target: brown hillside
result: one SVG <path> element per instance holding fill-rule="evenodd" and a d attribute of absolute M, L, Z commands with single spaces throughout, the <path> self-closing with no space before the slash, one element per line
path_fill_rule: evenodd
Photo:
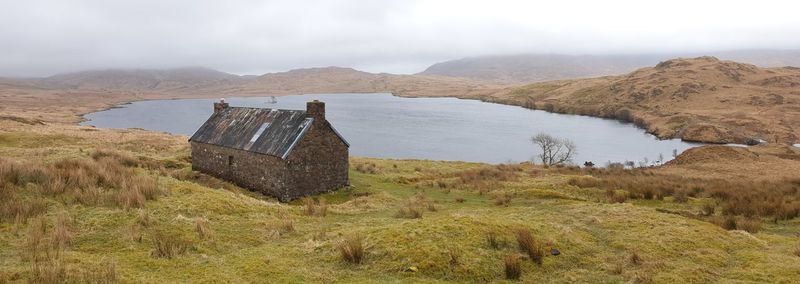
<path fill-rule="evenodd" d="M 433 76 L 381 74 L 363 72 L 348 68 L 329 67 L 292 70 L 279 73 L 271 73 L 256 77 L 244 77 L 201 68 L 189 68 L 166 70 L 116 70 L 90 71 L 59 75 L 46 78 L 21 80 L 0 78 L 0 111 L 3 117 L 38 120 L 49 122 L 66 122 L 73 123 L 81 120 L 80 115 L 110 107 L 126 102 L 151 99 L 192 98 L 210 98 L 240 96 L 274 96 L 309 93 L 367 93 L 388 92 L 403 96 L 450 96 L 469 97 L 484 96 L 502 89 L 501 85 L 476 82 L 466 79 Z"/>
<path fill-rule="evenodd" d="M 772 144 L 749 147 L 733 147 L 716 145 L 693 148 L 685 151 L 659 170 L 663 173 L 675 174 L 674 176 L 704 178 L 729 179 L 741 178 L 753 181 L 760 180 L 769 180 L 773 181 L 797 178 L 797 174 L 800 170 L 800 149 L 790 146 Z"/>
<path fill-rule="evenodd" d="M 721 143 L 751 143 L 760 139 L 772 142 L 797 143 L 800 139 L 800 70 L 792 67 L 774 68 L 760 68 L 753 65 L 719 60 L 713 57 L 700 57 L 691 59 L 680 58 L 662 62 L 654 67 L 644 68 L 623 76 L 615 76 L 578 80 L 557 81 L 533 84 L 500 92 L 483 99 L 552 111 L 614 118 L 637 123 L 662 138 L 681 138 L 686 140 Z"/>
<path fill-rule="evenodd" d="M 261 93 L 284 94 L 352 92 L 363 93 L 390 92 L 402 96 L 458 96 L 485 95 L 498 90 L 500 85 L 473 81 L 466 79 L 434 76 L 414 75 L 401 75 L 382 73 L 377 74 L 364 72 L 349 68 L 332 67 L 318 68 L 299 69 L 286 72 L 265 74 L 242 86 L 238 91 L 242 93 Z"/>

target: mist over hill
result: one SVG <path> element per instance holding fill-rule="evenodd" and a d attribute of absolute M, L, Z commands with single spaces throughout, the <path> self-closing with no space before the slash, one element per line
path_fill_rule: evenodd
<path fill-rule="evenodd" d="M 203 67 L 185 67 L 170 69 L 117 69 L 93 70 L 59 74 L 38 80 L 43 84 L 50 87 L 74 89 L 96 89 L 119 90 L 165 90 L 185 88 L 195 88 L 218 84 L 227 84 L 245 81 L 248 78 Z"/>
<path fill-rule="evenodd" d="M 752 64 L 762 67 L 800 66 L 800 50 L 737 50 L 720 52 L 672 54 L 584 55 L 538 54 L 500 55 L 473 57 L 447 61 L 434 64 L 419 74 L 459 77 L 481 80 L 490 80 L 512 82 L 539 82 L 555 80 L 584 78 L 624 74 L 645 67 L 652 66 L 662 61 L 678 57 L 695 57 L 707 55 L 714 56 L 720 59 Z"/>

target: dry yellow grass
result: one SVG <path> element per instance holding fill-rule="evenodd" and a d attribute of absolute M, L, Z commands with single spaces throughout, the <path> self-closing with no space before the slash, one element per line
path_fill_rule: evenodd
<path fill-rule="evenodd" d="M 692 59 L 676 59 L 665 61 L 654 67 L 640 69 L 627 75 L 538 83 L 485 96 L 484 100 L 558 112 L 614 118 L 635 123 L 662 138 L 682 138 L 688 140 L 723 143 L 744 143 L 754 139 L 790 144 L 800 142 L 800 93 L 796 89 L 800 84 L 800 70 L 796 68 L 760 68 L 753 65 L 718 60 L 712 57 L 701 57 Z"/>

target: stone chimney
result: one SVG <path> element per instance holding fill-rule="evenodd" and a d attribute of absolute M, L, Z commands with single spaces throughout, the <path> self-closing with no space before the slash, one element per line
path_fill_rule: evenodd
<path fill-rule="evenodd" d="M 315 101 L 307 102 L 306 117 L 311 117 L 315 119 L 315 122 L 318 122 L 325 121 L 325 103 L 317 100 L 313 100 Z"/>
<path fill-rule="evenodd" d="M 225 102 L 225 98 L 221 98 L 219 102 L 216 102 L 213 104 L 214 108 L 214 113 L 215 113 L 219 112 L 228 107 L 229 107 L 229 104 Z"/>

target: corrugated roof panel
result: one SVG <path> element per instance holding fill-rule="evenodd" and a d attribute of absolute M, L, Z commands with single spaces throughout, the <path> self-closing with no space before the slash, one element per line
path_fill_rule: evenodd
<path fill-rule="evenodd" d="M 292 147 L 293 143 L 301 137 L 307 127 L 310 127 L 312 119 L 307 119 L 305 110 L 278 110 L 257 108 L 235 107 L 228 107 L 212 115 L 197 131 L 189 141 L 211 144 L 270 155 L 283 158 L 287 156 Z M 258 131 L 263 132 L 258 135 Z"/>

